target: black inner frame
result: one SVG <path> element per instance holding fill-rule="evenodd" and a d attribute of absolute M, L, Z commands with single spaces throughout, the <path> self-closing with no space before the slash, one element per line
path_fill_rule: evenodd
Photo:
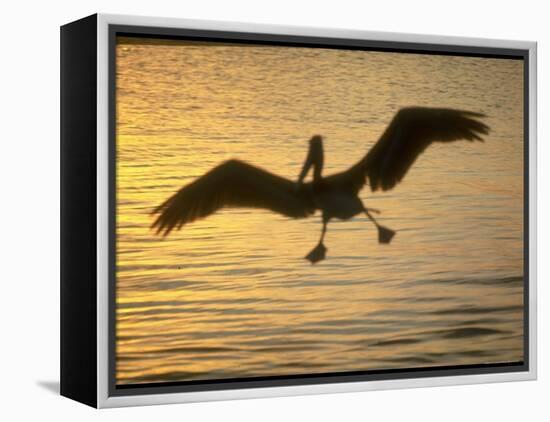
<path fill-rule="evenodd" d="M 529 139 L 529 50 L 486 47 L 477 47 L 420 43 L 287 35 L 173 28 L 118 25 L 110 24 L 108 31 L 109 74 L 108 78 L 109 138 L 109 279 L 108 284 L 109 308 L 108 358 L 109 396 L 143 395 L 250 388 L 306 385 L 383 380 L 519 372 L 529 371 Z M 167 40 L 181 40 L 286 46 L 290 48 L 297 47 L 356 50 L 439 55 L 464 56 L 505 59 L 523 60 L 524 66 L 524 218 L 524 264 L 523 281 L 524 303 L 523 315 L 524 327 L 524 357 L 522 361 L 500 363 L 357 371 L 345 372 L 220 379 L 130 384 L 116 385 L 116 378 L 116 88 L 116 48 L 118 36 Z"/>

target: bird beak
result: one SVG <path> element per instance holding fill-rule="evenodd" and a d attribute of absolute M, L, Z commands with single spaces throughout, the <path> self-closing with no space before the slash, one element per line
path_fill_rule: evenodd
<path fill-rule="evenodd" d="M 313 154 L 311 148 L 309 151 L 298 180 L 298 184 L 302 184 L 313 163 Z"/>

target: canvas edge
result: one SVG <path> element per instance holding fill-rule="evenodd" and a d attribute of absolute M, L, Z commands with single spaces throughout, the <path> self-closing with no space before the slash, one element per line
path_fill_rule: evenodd
<path fill-rule="evenodd" d="M 96 14 L 65 24 L 60 27 L 60 201 L 60 326 L 59 361 L 60 395 L 93 407 L 97 406 L 97 376 L 96 372 L 97 352 L 96 314 L 97 310 L 96 295 L 97 280 L 96 275 L 96 166 L 96 91 L 97 85 L 96 70 L 97 25 Z"/>
<path fill-rule="evenodd" d="M 529 91 L 529 119 L 528 123 L 529 131 L 529 138 L 528 142 L 529 150 L 529 261 L 529 325 L 529 373 L 532 380 L 537 380 L 537 356 L 538 346 L 537 335 L 538 331 L 537 290 L 537 175 L 538 169 L 537 156 L 537 106 L 538 102 L 537 95 L 537 42 L 530 42 L 528 47 L 529 53 L 529 73 L 528 77 Z"/>
<path fill-rule="evenodd" d="M 161 404 L 180 403 L 336 393 L 488 383 L 533 380 L 537 379 L 537 344 L 536 255 L 537 251 L 536 222 L 537 166 L 536 143 L 537 116 L 536 77 L 537 43 L 532 41 L 521 41 L 365 31 L 357 30 L 244 23 L 122 15 L 98 14 L 97 19 L 97 174 L 97 321 L 97 408 L 103 408 Z M 463 46 L 520 49 L 529 51 L 529 204 L 529 273 L 529 371 L 492 374 L 485 374 L 343 383 L 243 389 L 109 397 L 108 330 L 109 326 L 108 301 L 109 260 L 108 251 L 109 196 L 108 191 L 108 142 L 109 136 L 108 93 L 108 28 L 110 24 L 179 28 L 322 37 L 439 44 L 451 44 Z"/>

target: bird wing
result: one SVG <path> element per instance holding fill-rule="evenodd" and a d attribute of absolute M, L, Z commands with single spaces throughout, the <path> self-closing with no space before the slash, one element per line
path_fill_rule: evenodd
<path fill-rule="evenodd" d="M 380 189 L 384 191 L 394 188 L 403 178 L 416 160 L 426 148 L 434 142 L 450 142 L 463 139 L 470 141 L 483 141 L 481 135 L 488 134 L 489 127 L 477 119 L 485 116 L 483 114 L 453 109 L 439 108 L 410 107 L 399 110 L 377 143 L 373 146 L 362 160 L 345 172 L 326 178 L 333 183 L 342 183 L 348 185 L 357 193 L 364 185 L 367 178 L 372 191 Z"/>
<path fill-rule="evenodd" d="M 306 190 L 296 190 L 294 182 L 238 160 L 230 160 L 219 165 L 204 175 L 181 189 L 152 211 L 158 216 L 151 226 L 165 236 L 173 230 L 198 219 L 206 217 L 225 207 L 246 207 L 267 209 L 292 218 L 303 218 L 314 213 L 315 209 L 311 197 Z"/>

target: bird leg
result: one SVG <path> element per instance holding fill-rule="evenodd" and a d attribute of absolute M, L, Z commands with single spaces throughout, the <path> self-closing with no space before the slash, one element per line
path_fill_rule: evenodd
<path fill-rule="evenodd" d="M 364 208 L 364 211 L 367 216 L 376 226 L 378 230 L 378 235 L 379 243 L 385 244 L 389 244 L 394 236 L 395 236 L 396 232 L 386 227 L 380 225 L 376 220 L 370 213 L 368 208 Z"/>
<path fill-rule="evenodd" d="M 365 207 L 364 207 L 367 211 L 372 212 L 376 214 L 381 214 L 381 211 L 379 209 L 368 207 L 369 208 Z"/>
<path fill-rule="evenodd" d="M 312 263 L 310 264 L 314 264 L 324 259 L 326 254 L 327 249 L 323 243 L 324 238 L 328 221 L 323 217 L 323 225 L 321 237 L 317 245 L 309 254 L 304 257 Z"/>

